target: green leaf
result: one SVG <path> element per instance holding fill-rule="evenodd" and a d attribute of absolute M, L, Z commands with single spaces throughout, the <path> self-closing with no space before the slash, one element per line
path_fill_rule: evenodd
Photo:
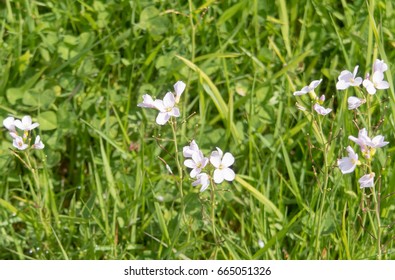
<path fill-rule="evenodd" d="M 46 111 L 48 112 L 41 113 L 38 117 L 38 121 L 40 124 L 40 129 L 43 130 L 52 130 L 57 128 L 57 116 L 55 112 L 51 111 Z"/>

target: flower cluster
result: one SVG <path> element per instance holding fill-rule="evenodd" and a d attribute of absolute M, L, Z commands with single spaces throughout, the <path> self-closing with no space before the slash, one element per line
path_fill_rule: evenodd
<path fill-rule="evenodd" d="M 13 117 L 7 117 L 3 122 L 4 127 L 8 129 L 9 133 L 13 139 L 13 146 L 20 150 L 26 150 L 29 146 L 30 139 L 29 136 L 30 132 L 35 128 L 39 126 L 39 123 L 33 123 L 30 116 L 25 116 L 20 120 Z M 37 135 L 34 143 L 30 148 L 39 149 L 43 149 L 44 145 L 39 135 Z M 22 137 L 19 135 L 16 129 L 17 128 L 23 131 Z"/>
<path fill-rule="evenodd" d="M 174 86 L 175 93 L 167 92 L 163 99 L 164 100 L 158 99 L 153 100 L 151 96 L 147 94 L 143 95 L 143 102 L 136 105 L 143 108 L 150 108 L 155 109 L 159 111 L 159 113 L 156 119 L 156 123 L 160 125 L 166 124 L 171 117 L 180 117 L 180 111 L 176 106 L 179 102 L 182 94 L 185 89 L 186 85 L 183 81 L 178 81 Z"/>
<path fill-rule="evenodd" d="M 332 109 L 323 107 L 322 104 L 323 104 L 325 100 L 325 96 L 323 94 L 319 99 L 317 96 L 314 90 L 322 81 L 322 79 L 318 80 L 315 80 L 311 82 L 309 86 L 307 86 L 303 87 L 300 91 L 297 91 L 292 94 L 295 96 L 300 96 L 309 93 L 310 97 L 314 102 L 313 109 L 319 114 L 324 116 L 328 114 L 332 111 Z M 304 110 L 306 109 L 297 104 L 298 109 L 305 111 Z"/>
<path fill-rule="evenodd" d="M 216 150 L 211 153 L 210 158 L 205 157 L 195 141 L 194 139 L 189 146 L 183 147 L 183 154 L 185 158 L 187 158 L 184 162 L 185 166 L 192 169 L 190 173 L 190 177 L 197 179 L 191 184 L 194 186 L 201 185 L 200 193 L 206 190 L 209 185 L 212 178 L 216 184 L 221 184 L 224 180 L 229 181 L 233 181 L 235 178 L 235 172 L 229 167 L 234 163 L 235 159 L 231 153 L 227 152 L 224 155 L 221 149 L 217 147 Z M 202 172 L 204 168 L 206 168 L 209 162 L 210 162 L 215 169 L 213 173 L 212 177 L 206 172 Z"/>
<path fill-rule="evenodd" d="M 380 148 L 388 144 L 389 142 L 384 141 L 384 137 L 381 135 L 376 136 L 373 138 L 368 137 L 367 129 L 363 128 L 358 132 L 358 138 L 349 135 L 349 139 L 359 145 L 363 155 L 366 160 L 371 161 L 375 153 L 377 148 Z M 348 157 L 344 157 L 338 160 L 338 165 L 340 169 L 343 174 L 352 173 L 355 169 L 357 165 L 362 165 L 358 158 L 358 154 L 354 152 L 353 148 L 351 146 L 347 146 Z M 375 174 L 374 172 L 370 172 L 370 173 L 363 176 L 359 180 L 360 188 L 373 187 Z"/>
<path fill-rule="evenodd" d="M 338 81 L 335 87 L 339 90 L 344 90 L 351 86 L 359 87 L 362 84 L 368 94 L 372 95 L 376 94 L 376 90 L 388 89 L 390 84 L 386 81 L 384 81 L 384 73 L 388 68 L 387 64 L 382 60 L 376 59 L 373 66 L 373 71 L 371 76 L 367 73 L 363 82 L 361 77 L 357 77 L 358 68 L 359 66 L 355 66 L 353 73 L 347 70 L 342 71 L 338 78 Z M 366 99 L 353 96 L 348 98 L 348 109 L 353 110 L 357 108 L 366 102 Z"/>

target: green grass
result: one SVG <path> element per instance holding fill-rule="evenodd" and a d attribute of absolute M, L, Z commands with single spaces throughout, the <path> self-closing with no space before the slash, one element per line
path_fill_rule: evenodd
<path fill-rule="evenodd" d="M 0 112 L 2 117 L 31 115 L 37 122 L 46 149 L 31 154 L 34 173 L 23 165 L 24 154 L 13 150 L 10 137 L 4 128 L 0 136 L 0 259 L 379 259 L 395 259 L 394 241 L 395 175 L 392 159 L 395 123 L 395 98 L 393 75 L 395 19 L 393 3 L 388 0 L 353 1 L 313 0 L 291 1 L 230 0 L 222 1 L 125 1 L 51 0 L 39 1 L 5 0 L 0 3 Z M 347 137 L 359 133 L 353 120 L 360 126 L 375 127 L 382 118 L 383 122 L 372 134 L 382 134 L 390 144 L 378 151 L 373 165 L 378 179 L 374 191 L 380 190 L 380 220 L 376 217 L 374 198 L 370 189 L 360 190 L 358 180 L 364 173 L 342 175 L 336 164 L 336 159 L 346 156 L 345 147 L 352 144 Z M 192 187 L 187 168 L 183 168 L 183 181 L 177 168 L 177 159 L 183 163 L 182 148 L 194 138 L 207 156 L 216 146 L 235 155 L 236 181 L 218 185 L 215 194 Z M 390 67 L 385 77 L 392 87 L 375 95 L 369 114 L 361 109 L 360 116 L 346 109 L 346 95 L 355 94 L 355 90 L 336 91 L 335 85 L 340 71 L 359 65 L 359 76 L 371 71 L 374 58 L 384 59 Z M 178 79 L 188 84 L 180 103 L 181 116 L 176 126 L 177 150 L 170 125 L 160 126 L 155 123 L 155 112 L 137 107 L 145 92 L 161 99 Z M 296 101 L 310 108 L 307 98 L 292 96 L 293 92 L 322 77 L 323 81 L 316 91 L 318 95 L 325 94 L 327 98 L 324 106 L 334 108 L 334 113 L 324 117 L 298 111 L 295 106 Z M 378 256 L 378 231 L 380 235 L 381 256 Z M 169 165 L 174 175 L 167 171 L 165 163 Z M 266 245 L 260 249 L 258 240 Z"/>

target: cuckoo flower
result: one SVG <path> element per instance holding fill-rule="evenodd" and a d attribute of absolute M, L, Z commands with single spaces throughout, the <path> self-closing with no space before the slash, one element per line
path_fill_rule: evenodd
<path fill-rule="evenodd" d="M 168 92 L 165 96 L 163 100 L 164 101 L 157 99 L 154 101 L 154 106 L 160 111 L 156 119 L 157 124 L 162 125 L 166 124 L 170 118 L 171 116 L 178 117 L 180 116 L 179 108 L 175 107 L 175 100 L 174 95 L 170 92 Z"/>
<path fill-rule="evenodd" d="M 196 176 L 196 178 L 197 180 L 192 183 L 192 186 L 202 185 L 200 191 L 200 192 L 204 192 L 202 191 L 206 190 L 210 183 L 209 176 L 205 173 L 201 173 Z"/>
<path fill-rule="evenodd" d="M 35 143 L 31 146 L 35 149 L 43 149 L 45 146 L 41 140 L 39 135 L 37 135 L 35 141 Z"/>
<path fill-rule="evenodd" d="M 26 132 L 27 131 L 29 131 L 39 126 L 39 124 L 37 123 L 32 123 L 32 120 L 30 116 L 25 116 L 21 119 L 23 120 L 16 120 L 14 121 L 14 125 L 18 128 Z"/>
<path fill-rule="evenodd" d="M 180 100 L 180 98 L 182 94 L 186 87 L 186 85 L 185 83 L 181 81 L 177 81 L 175 85 L 174 83 L 175 97 L 175 103 L 178 104 Z"/>
<path fill-rule="evenodd" d="M 351 86 L 359 86 L 362 82 L 362 78 L 360 77 L 356 77 L 358 71 L 359 65 L 355 66 L 353 73 L 347 70 L 342 71 L 340 74 L 338 78 L 338 83 L 337 81 L 336 88 L 339 90 L 344 90 Z"/>
<path fill-rule="evenodd" d="M 195 140 L 192 140 L 189 146 L 187 146 L 183 147 L 183 154 L 185 158 L 191 158 L 193 153 L 199 151 L 199 148 Z"/>
<path fill-rule="evenodd" d="M 144 94 L 143 97 L 143 102 L 138 104 L 137 106 L 139 107 L 146 108 L 153 108 L 157 109 L 155 107 L 153 98 L 148 94 Z"/>
<path fill-rule="evenodd" d="M 368 93 L 372 95 L 375 94 L 377 89 L 387 89 L 389 88 L 389 84 L 388 82 L 383 80 L 384 78 L 384 73 L 380 71 L 375 71 L 377 72 L 374 72 L 371 79 L 369 75 L 367 75 L 367 78 L 363 81 L 363 85 L 366 89 Z"/>
<path fill-rule="evenodd" d="M 212 165 L 216 168 L 213 175 L 214 181 L 214 182 L 218 184 L 223 182 L 224 179 L 228 181 L 233 181 L 235 178 L 235 174 L 233 170 L 229 168 L 234 162 L 234 158 L 232 154 L 228 152 L 224 154 L 223 153 L 221 149 L 217 147 L 217 151 L 213 151 L 210 157 L 210 161 Z"/>
<path fill-rule="evenodd" d="M 374 185 L 374 181 L 375 173 L 373 172 L 369 173 L 371 174 L 367 174 L 361 177 L 358 182 L 360 183 L 360 188 L 366 188 L 373 187 Z"/>
<path fill-rule="evenodd" d="M 353 172 L 355 170 L 356 166 L 360 164 L 360 162 L 358 159 L 358 154 L 355 153 L 351 146 L 348 146 L 347 149 L 349 156 L 347 157 L 343 157 L 343 158 L 338 160 L 338 165 L 342 173 L 345 174 Z"/>
<path fill-rule="evenodd" d="M 204 157 L 202 152 L 200 150 L 195 152 L 192 155 L 192 159 L 188 159 L 184 161 L 184 165 L 189 168 L 192 168 L 192 170 L 190 174 L 191 178 L 195 178 L 207 164 L 208 162 L 208 158 Z"/>
<path fill-rule="evenodd" d="M 303 87 L 300 91 L 297 91 L 293 93 L 294 96 L 298 96 L 306 94 L 310 92 L 313 92 L 316 87 L 321 83 L 322 79 L 318 80 L 315 80 L 311 82 L 309 86 L 307 86 Z"/>
<path fill-rule="evenodd" d="M 25 143 L 24 142 L 22 137 L 18 136 L 16 136 L 13 140 L 13 146 L 16 148 L 20 150 L 24 150 L 28 148 L 28 145 Z"/>
<path fill-rule="evenodd" d="M 349 110 L 353 110 L 357 108 L 366 102 L 366 100 L 365 99 L 361 99 L 354 96 L 350 96 L 352 97 L 349 97 L 347 101 L 348 101 L 348 108 Z"/>
<path fill-rule="evenodd" d="M 325 108 L 320 105 L 317 102 L 313 107 L 314 109 L 318 114 L 325 115 L 329 114 L 332 110 L 333 109 L 327 108 Z"/>

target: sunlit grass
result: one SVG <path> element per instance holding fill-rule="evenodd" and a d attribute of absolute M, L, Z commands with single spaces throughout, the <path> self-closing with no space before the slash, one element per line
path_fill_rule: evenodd
<path fill-rule="evenodd" d="M 340 71 L 359 65 L 361 76 L 370 71 L 375 58 L 383 59 L 390 65 L 385 77 L 391 89 L 380 92 L 371 109 L 371 128 L 380 123 L 378 130 L 390 144 L 378 152 L 375 168 L 380 168 L 381 178 L 376 182 L 381 191 L 382 259 L 394 259 L 394 205 L 395 179 L 391 155 L 394 151 L 395 104 L 392 69 L 395 22 L 392 17 L 393 5 L 391 1 L 257 1 L 17 1 L 5 0 L 0 11 L 0 110 L 2 117 L 30 115 L 40 122 L 40 135 L 46 147 L 41 153 L 34 154 L 39 184 L 11 150 L 11 139 L 4 128 L 0 137 L 0 259 L 378 259 L 373 215 L 372 220 L 362 202 L 371 199 L 370 192 L 359 189 L 358 176 L 343 176 L 335 164 L 350 143 L 347 136 L 359 133 L 352 120 L 364 119 L 366 112 L 356 115 L 346 109 L 346 98 L 355 91 L 337 92 L 335 86 Z M 181 196 L 172 127 L 155 124 L 156 113 L 136 107 L 145 93 L 161 99 L 179 79 L 188 84 L 179 106 L 181 113 L 176 129 L 179 161 L 183 163 L 182 148 L 194 138 L 207 156 L 216 146 L 235 155 L 236 180 L 218 186 L 215 196 L 213 227 L 212 198 L 208 190 L 200 193 L 184 167 Z M 323 81 L 316 91 L 318 96 L 326 94 L 325 106 L 333 108 L 334 113 L 323 117 L 300 111 L 294 106 L 297 101 L 310 110 L 309 99 L 296 98 L 291 93 L 322 77 Z"/>

